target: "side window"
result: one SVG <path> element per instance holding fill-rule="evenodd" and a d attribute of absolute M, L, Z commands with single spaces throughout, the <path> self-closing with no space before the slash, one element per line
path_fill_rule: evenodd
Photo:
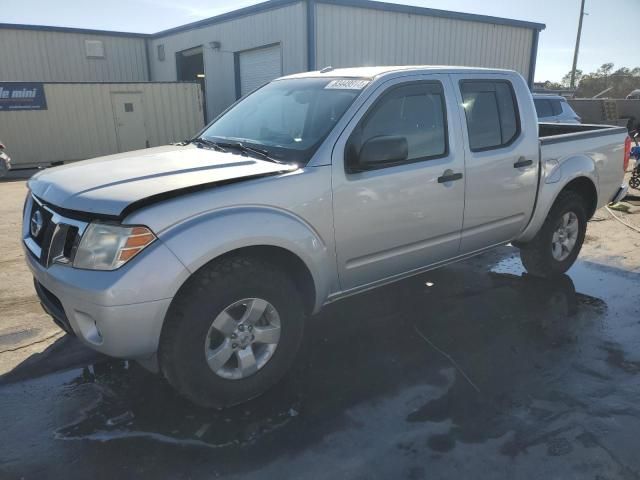
<path fill-rule="evenodd" d="M 467 123 L 470 148 L 473 152 L 500 148 L 508 145 L 516 139 L 520 132 L 519 115 L 514 93 L 511 84 L 506 81 L 461 81 L 460 86 Z"/>
<path fill-rule="evenodd" d="M 365 116 L 348 141 L 347 155 L 357 155 L 362 147 L 367 141 L 379 136 L 398 136 L 406 138 L 408 146 L 408 157 L 405 163 L 445 156 L 448 149 L 444 93 L 441 84 L 436 82 L 425 82 L 406 85 L 394 88 L 382 96 Z"/>
<path fill-rule="evenodd" d="M 562 108 L 561 101 L 559 100 L 551 100 L 550 102 L 552 107 L 552 111 L 554 116 L 561 115 L 562 113 Z"/>
<path fill-rule="evenodd" d="M 549 100 L 541 99 L 535 99 L 534 102 L 538 118 L 543 118 L 553 116 L 553 112 Z"/>

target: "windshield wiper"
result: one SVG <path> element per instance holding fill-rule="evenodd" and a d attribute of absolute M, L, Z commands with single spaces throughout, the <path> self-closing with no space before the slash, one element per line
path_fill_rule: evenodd
<path fill-rule="evenodd" d="M 216 150 L 222 152 L 226 152 L 227 150 L 222 146 L 216 142 L 211 141 L 202 137 L 195 137 L 188 142 L 191 143 L 202 145 Z"/>
<path fill-rule="evenodd" d="M 225 149 L 230 148 L 239 150 L 244 153 L 248 154 L 251 153 L 258 156 L 262 159 L 275 163 L 280 164 L 287 164 L 287 163 L 276 159 L 270 156 L 267 150 L 250 147 L 246 145 L 241 142 L 213 142 L 220 147 Z"/>

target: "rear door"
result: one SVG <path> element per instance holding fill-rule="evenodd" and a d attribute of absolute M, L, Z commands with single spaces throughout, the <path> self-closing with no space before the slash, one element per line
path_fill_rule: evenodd
<path fill-rule="evenodd" d="M 460 249 L 461 254 L 469 253 L 512 240 L 522 231 L 528 222 L 534 207 L 538 177 L 538 140 L 536 115 L 528 98 L 530 94 L 524 81 L 505 75 L 454 74 L 453 78 L 462 116 L 465 158 L 465 207 Z M 524 102 L 518 102 L 518 98 L 528 99 Z"/>
<path fill-rule="evenodd" d="M 351 121 L 335 145 L 332 158 L 332 178 L 335 234 L 339 275 L 342 289 L 349 290 L 389 279 L 453 257 L 458 251 L 464 204 L 464 153 L 460 146 L 460 129 L 455 98 L 447 75 L 418 75 L 392 80 L 379 87 Z M 368 139 L 386 135 L 406 137 L 409 149 L 408 159 L 404 162 L 352 173 L 345 170 L 345 151 L 348 145 L 358 151 Z"/>

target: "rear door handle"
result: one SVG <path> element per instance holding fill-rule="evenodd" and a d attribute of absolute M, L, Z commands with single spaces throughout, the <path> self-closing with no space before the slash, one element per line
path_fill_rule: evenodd
<path fill-rule="evenodd" d="M 445 183 L 447 182 L 459 180 L 463 178 L 463 174 L 461 173 L 454 173 L 450 170 L 446 170 L 442 176 L 438 177 L 438 183 Z"/>
<path fill-rule="evenodd" d="M 533 160 L 529 160 L 523 158 L 525 157 L 522 157 L 518 159 L 518 161 L 514 164 L 514 168 L 521 168 L 525 167 L 530 166 L 533 164 Z"/>

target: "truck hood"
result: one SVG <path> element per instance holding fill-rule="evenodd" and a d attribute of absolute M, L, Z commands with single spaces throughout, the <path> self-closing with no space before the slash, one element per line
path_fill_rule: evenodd
<path fill-rule="evenodd" d="M 238 181 L 293 171 L 298 166 L 278 164 L 230 152 L 220 152 L 191 145 L 170 145 L 101 157 L 44 170 L 31 178 L 27 184 L 34 195 L 49 204 L 67 210 L 112 217 L 122 217 L 135 207 L 195 190 Z"/>

